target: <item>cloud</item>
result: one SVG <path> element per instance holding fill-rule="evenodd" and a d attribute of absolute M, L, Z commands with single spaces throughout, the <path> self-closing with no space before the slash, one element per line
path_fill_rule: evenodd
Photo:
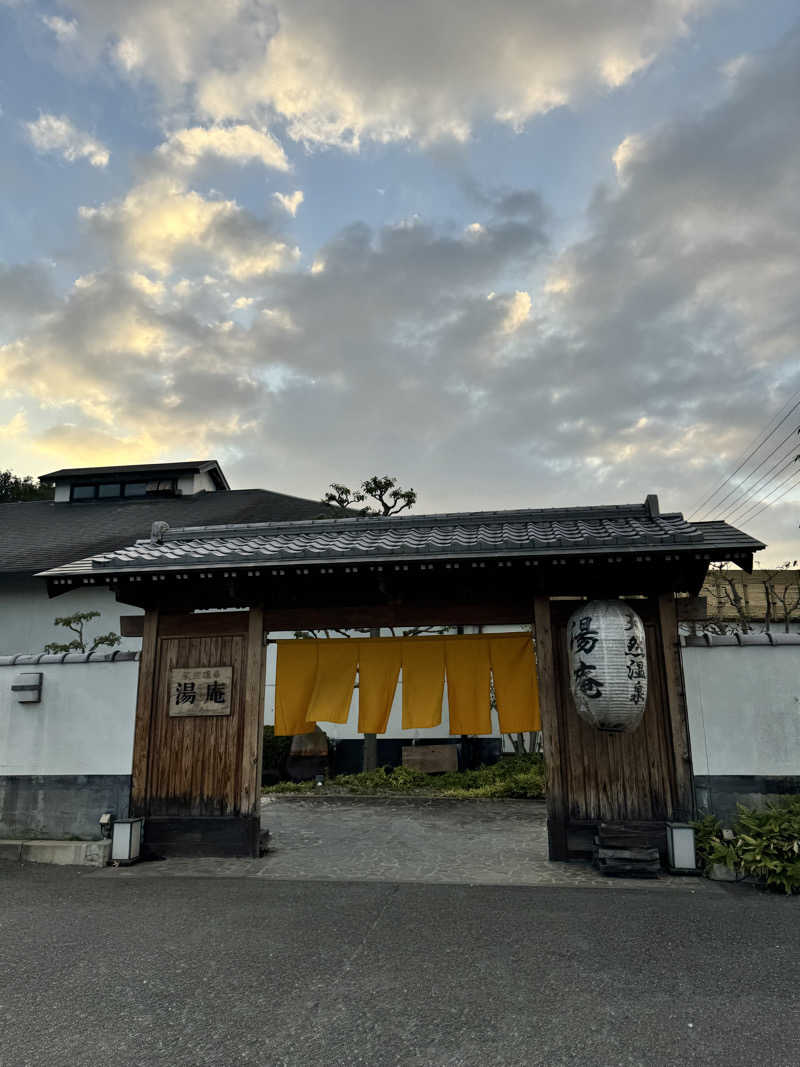
<path fill-rule="evenodd" d="M 529 292 L 517 290 L 505 303 L 506 313 L 501 326 L 501 332 L 508 334 L 516 332 L 529 318 L 531 309 L 531 298 Z"/>
<path fill-rule="evenodd" d="M 78 35 L 78 23 L 74 20 L 68 20 L 56 15 L 45 15 L 41 17 L 42 23 L 55 34 L 60 43 L 67 43 L 75 41 Z"/>
<path fill-rule="evenodd" d="M 211 451 L 232 462 L 236 481 L 317 495 L 329 480 L 356 480 L 373 470 L 388 470 L 423 488 L 422 507 L 467 508 L 636 501 L 658 490 L 664 509 L 691 507 L 731 469 L 733 459 L 800 385 L 800 311 L 795 290 L 800 267 L 800 115 L 797 108 L 800 34 L 738 68 L 713 107 L 670 123 L 630 130 L 626 152 L 618 153 L 622 179 L 596 189 L 588 205 L 582 238 L 557 251 L 548 243 L 547 212 L 534 189 L 475 190 L 470 216 L 454 223 L 416 218 L 378 228 L 353 220 L 299 263 L 285 244 L 277 217 L 255 218 L 232 200 L 202 194 L 174 174 L 139 183 L 126 196 L 83 212 L 102 264 L 34 320 L 20 326 L 0 353 L 4 391 L 14 390 L 4 423 L 24 405 L 33 436 L 67 424 L 127 441 L 153 442 L 163 456 Z M 747 531 L 772 539 L 776 558 L 796 535 L 797 501 L 790 497 Z"/>
<path fill-rule="evenodd" d="M 16 413 L 6 424 L 0 424 L 0 440 L 19 439 L 28 432 L 28 425 L 25 412 L 21 410 Z"/>
<path fill-rule="evenodd" d="M 120 0 L 69 0 L 68 6 L 81 17 L 87 48 L 100 57 L 109 45 L 121 70 L 130 77 L 151 79 L 169 106 L 190 100 L 197 111 L 213 121 L 262 121 L 278 116 L 292 138 L 307 144 L 358 148 L 362 140 L 428 142 L 443 138 L 465 141 L 478 121 L 496 119 L 519 128 L 531 117 L 568 103 L 595 88 L 614 88 L 622 85 L 690 29 L 692 20 L 708 11 L 712 0 L 620 0 L 613 4 L 565 4 L 559 0 L 499 0 L 490 6 L 479 0 L 450 0 L 434 6 L 426 0 L 410 0 L 400 6 L 390 0 L 344 0 L 335 6 L 322 0 L 268 3 L 264 0 L 231 0 L 223 6 L 210 0 L 141 0 L 135 6 Z"/>
<path fill-rule="evenodd" d="M 51 310 L 56 298 L 51 276 L 53 271 L 41 263 L 28 263 L 6 264 L 0 262 L 0 338 L 4 328 L 11 329 Z"/>
<path fill-rule="evenodd" d="M 36 121 L 24 123 L 32 144 L 36 150 L 42 153 L 59 153 L 67 162 L 73 162 L 86 158 L 94 168 L 106 168 L 110 158 L 110 152 L 105 146 L 86 133 L 76 128 L 67 116 L 59 116 L 44 113 Z"/>
<path fill-rule="evenodd" d="M 273 197 L 281 206 L 281 207 L 293 217 L 295 216 L 299 207 L 304 201 L 304 195 L 303 191 L 299 189 L 290 194 L 283 194 L 279 192 L 274 193 Z"/>
<path fill-rule="evenodd" d="M 241 165 L 256 161 L 267 167 L 283 171 L 289 170 L 289 164 L 284 151 L 280 144 L 268 133 L 245 124 L 205 127 L 196 126 L 177 130 L 157 149 L 157 154 L 172 166 L 187 169 L 195 167 L 204 157 L 214 157 Z"/>
<path fill-rule="evenodd" d="M 165 275 L 177 268 L 192 269 L 204 273 L 216 267 L 238 280 L 264 275 L 294 261 L 298 253 L 282 240 L 269 222 L 255 217 L 230 200 L 206 198 L 177 178 L 161 176 L 136 185 L 124 198 L 95 207 L 85 206 L 80 209 L 81 217 L 121 264 L 138 266 Z"/>

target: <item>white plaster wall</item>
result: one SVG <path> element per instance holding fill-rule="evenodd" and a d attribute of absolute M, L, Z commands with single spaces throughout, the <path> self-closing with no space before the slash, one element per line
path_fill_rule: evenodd
<path fill-rule="evenodd" d="M 85 629 L 88 637 L 112 631 L 119 633 L 121 615 L 144 614 L 139 608 L 117 602 L 113 593 L 106 589 L 92 588 L 78 589 L 52 599 L 48 597 L 45 580 L 32 577 L 14 578 L 2 577 L 0 581 L 0 655 L 41 652 L 48 642 L 68 643 L 72 636 L 64 627 L 54 625 L 53 618 L 83 611 L 97 610 L 101 612 L 101 617 L 90 622 Z M 139 651 L 142 641 L 137 638 L 123 638 L 117 649 L 128 651 Z"/>
<path fill-rule="evenodd" d="M 800 775 L 800 646 L 756 646 L 686 647 L 682 649 L 694 773 L 698 775 L 762 775 L 773 776 Z"/>
<path fill-rule="evenodd" d="M 124 661 L 113 663 L 77 663 L 0 666 L 0 775 L 27 775 L 130 774 L 139 662 Z M 402 705 L 402 679 L 398 687 L 386 734 L 380 737 L 423 740 L 450 736 L 446 692 L 440 726 L 425 730 L 403 730 L 401 721 Z M 17 674 L 38 670 L 44 675 L 41 704 L 20 704 L 10 689 Z M 358 739 L 358 690 L 355 691 L 347 724 L 319 724 L 334 739 Z M 264 723 L 274 725 L 274 709 L 276 645 L 270 643 L 267 654 L 267 678 Z M 495 712 L 491 736 L 500 736 Z M 270 635 L 273 639 L 293 637 L 292 633 Z M 93 590 L 84 594 L 86 599 L 103 591 Z M 68 601 L 70 593 L 55 602 Z"/>
<path fill-rule="evenodd" d="M 131 770 L 138 668 L 136 660 L 107 663 L 87 663 L 43 664 L 27 666 L 0 666 L 0 775 L 33 775 L 130 774 Z M 20 704 L 10 689 L 14 679 L 21 672 L 40 671 L 43 676 L 42 701 L 38 704 Z"/>

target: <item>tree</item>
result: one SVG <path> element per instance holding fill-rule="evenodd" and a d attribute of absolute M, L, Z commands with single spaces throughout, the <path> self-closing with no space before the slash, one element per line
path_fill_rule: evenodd
<path fill-rule="evenodd" d="M 703 628 L 707 632 L 723 634 L 740 631 L 747 634 L 753 629 L 749 604 L 747 600 L 745 587 L 738 570 L 730 570 L 725 562 L 710 564 L 706 580 L 705 587 L 712 595 L 715 609 L 708 622 Z M 736 616 L 736 623 L 726 623 L 725 617 L 731 608 Z"/>
<path fill-rule="evenodd" d="M 20 477 L 9 470 L 0 471 L 0 502 L 24 502 L 36 500 L 52 499 L 52 489 L 31 476 Z"/>
<path fill-rule="evenodd" d="M 357 491 L 338 483 L 331 483 L 328 492 L 323 495 L 322 502 L 351 514 L 390 516 L 412 508 L 417 500 L 416 490 L 402 488 L 395 477 L 373 475 L 363 481 Z M 293 635 L 298 639 L 328 637 L 334 634 L 345 637 L 367 634 L 378 636 L 380 631 L 367 628 L 357 628 L 350 631 L 340 629 L 308 630 L 296 630 Z M 416 636 L 424 634 L 441 634 L 451 631 L 453 627 L 419 626 L 402 630 L 400 636 Z M 354 508 L 354 504 L 361 504 L 369 500 L 375 502 L 358 509 Z M 390 626 L 390 632 L 394 635 L 394 628 Z"/>
<path fill-rule="evenodd" d="M 771 622 L 782 622 L 785 634 L 790 632 L 790 624 L 800 608 L 800 576 L 797 570 L 798 560 L 785 562 L 775 570 L 765 571 L 763 581 L 766 603 L 766 628 L 769 632 Z"/>
<path fill-rule="evenodd" d="M 397 514 L 412 507 L 416 503 L 417 497 L 415 490 L 400 487 L 396 478 L 387 475 L 381 476 L 373 475 L 362 482 L 357 490 L 352 490 L 348 487 L 338 483 L 331 483 L 328 491 L 323 497 L 324 503 L 350 511 L 355 510 L 362 515 L 376 515 L 387 516 Z M 354 507 L 366 501 L 374 502 L 361 508 Z"/>
<path fill-rule="evenodd" d="M 68 643 L 52 642 L 44 646 L 44 651 L 48 653 L 76 652 L 91 653 L 101 646 L 113 647 L 120 644 L 121 636 L 111 631 L 107 634 L 95 636 L 89 648 L 86 647 L 88 639 L 84 633 L 85 624 L 93 619 L 100 617 L 100 611 L 88 611 L 86 612 L 77 612 L 69 616 L 54 618 L 54 624 L 66 627 L 77 636 Z"/>

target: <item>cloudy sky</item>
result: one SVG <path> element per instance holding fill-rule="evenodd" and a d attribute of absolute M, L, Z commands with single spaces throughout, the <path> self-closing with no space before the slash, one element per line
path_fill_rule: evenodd
<path fill-rule="evenodd" d="M 693 512 L 800 396 L 800 36 L 796 0 L 493 0 L 169 0 L 0 0 L 0 466 L 34 474 L 59 466 L 216 456 L 236 488 L 259 486 L 318 498 L 328 483 L 391 472 L 420 493 L 420 510 L 626 503 L 657 491 L 664 509 Z M 792 488 L 791 452 L 799 407 L 740 472 L 696 517 L 727 517 L 772 543 L 768 561 L 797 556 L 800 486 Z"/>

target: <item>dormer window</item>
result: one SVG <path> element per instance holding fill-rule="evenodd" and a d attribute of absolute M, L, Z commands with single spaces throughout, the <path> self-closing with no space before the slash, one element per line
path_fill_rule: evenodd
<path fill-rule="evenodd" d="M 54 485 L 54 503 L 127 500 L 182 497 L 231 488 L 216 460 L 203 460 L 104 467 L 63 469 L 40 476 L 41 482 Z"/>
<path fill-rule="evenodd" d="M 175 496 L 177 488 L 176 479 L 160 479 L 147 482 L 102 482 L 87 484 L 76 484 L 71 486 L 70 500 L 74 502 L 130 498 Z"/>

